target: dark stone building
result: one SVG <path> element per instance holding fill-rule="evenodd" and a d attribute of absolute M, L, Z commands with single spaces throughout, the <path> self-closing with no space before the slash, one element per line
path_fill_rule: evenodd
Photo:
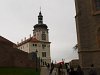
<path fill-rule="evenodd" d="M 77 37 L 78 41 L 78 45 L 79 59 L 80 65 L 84 68 L 90 68 L 90 65 L 93 64 L 94 64 L 94 67 L 100 71 L 100 59 L 99 61 L 100 55 L 100 0 L 75 0 L 76 12 L 76 17 L 75 15 L 76 21 Z"/>
<path fill-rule="evenodd" d="M 32 68 L 36 68 L 36 60 L 32 59 L 34 60 L 29 59 L 29 54 L 16 48 L 16 44 L 13 43 L 5 38 L 1 36 L 0 37 L 0 67 L 19 67 Z"/>

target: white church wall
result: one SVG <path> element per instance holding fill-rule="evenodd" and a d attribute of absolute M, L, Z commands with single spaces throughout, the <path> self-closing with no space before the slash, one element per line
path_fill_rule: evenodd
<path fill-rule="evenodd" d="M 26 43 L 22 45 L 17 48 L 21 50 L 29 53 L 29 43 Z"/>

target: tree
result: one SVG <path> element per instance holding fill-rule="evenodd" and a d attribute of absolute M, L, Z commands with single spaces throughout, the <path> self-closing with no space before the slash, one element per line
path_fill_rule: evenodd
<path fill-rule="evenodd" d="M 76 44 L 73 48 L 74 50 L 78 50 L 78 44 Z"/>

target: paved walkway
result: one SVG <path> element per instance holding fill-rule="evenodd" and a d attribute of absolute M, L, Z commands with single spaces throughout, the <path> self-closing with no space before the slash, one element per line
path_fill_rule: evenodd
<path fill-rule="evenodd" d="M 46 67 L 41 67 L 41 71 L 40 75 L 49 75 L 49 69 Z M 56 72 L 54 69 L 51 75 L 58 75 L 54 73 L 56 73 Z"/>
<path fill-rule="evenodd" d="M 49 75 L 49 71 L 51 71 L 46 67 L 41 67 L 41 71 L 40 75 Z M 58 75 L 57 70 L 55 67 L 51 75 Z M 64 74 L 60 74 L 63 75 L 67 75 L 66 69 L 63 69 Z"/>
<path fill-rule="evenodd" d="M 40 75 L 49 75 L 49 69 L 48 71 L 47 67 L 41 67 L 41 71 Z"/>

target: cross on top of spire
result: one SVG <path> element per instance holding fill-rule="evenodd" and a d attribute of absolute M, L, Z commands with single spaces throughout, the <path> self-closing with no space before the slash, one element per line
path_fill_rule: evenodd
<path fill-rule="evenodd" d="M 40 7 L 40 13 L 41 11 L 41 5 Z"/>
<path fill-rule="evenodd" d="M 41 9 L 41 5 L 40 8 L 39 16 L 42 16 Z"/>
<path fill-rule="evenodd" d="M 41 12 L 41 8 L 40 6 L 40 10 L 38 18 L 38 24 L 43 24 L 43 17 Z"/>
<path fill-rule="evenodd" d="M 41 27 L 47 29 L 48 28 L 46 24 L 43 23 L 43 17 L 41 11 L 41 6 L 40 9 L 38 17 L 38 24 L 35 25 L 34 28 Z"/>

